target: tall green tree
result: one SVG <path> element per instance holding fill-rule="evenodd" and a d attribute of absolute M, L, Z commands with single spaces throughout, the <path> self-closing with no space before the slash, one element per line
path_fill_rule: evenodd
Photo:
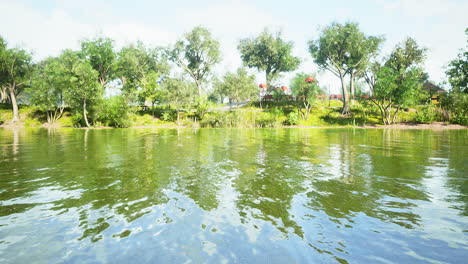
<path fill-rule="evenodd" d="M 212 37 L 211 33 L 208 29 L 201 27 L 195 27 L 190 33 L 185 34 L 184 38 L 176 42 L 172 49 L 168 50 L 168 57 L 186 72 L 188 73 L 195 82 L 198 92 L 198 96 L 201 97 L 203 93 L 202 84 L 211 74 L 214 66 L 221 61 L 221 57 L 219 47 L 220 45 L 218 41 Z"/>
<path fill-rule="evenodd" d="M 447 71 L 446 72 L 449 82 L 452 87 L 452 91 L 456 93 L 460 92 L 468 94 L 468 28 L 466 28 L 465 33 L 467 37 L 466 46 L 464 50 L 459 53 L 457 58 L 449 62 Z"/>
<path fill-rule="evenodd" d="M 93 67 L 87 60 L 82 58 L 78 52 L 67 50 L 62 53 L 60 60 L 61 65 L 60 70 L 67 80 L 65 93 L 64 93 L 66 102 L 68 103 L 74 112 L 78 123 L 90 127 L 90 124 L 88 116 L 89 109 L 91 109 L 99 98 L 100 100 L 100 89 L 99 72 L 93 69 Z"/>
<path fill-rule="evenodd" d="M 116 78 L 116 59 L 117 55 L 115 51 L 114 52 L 113 40 L 109 38 L 105 37 L 95 37 L 97 38 L 81 41 L 81 55 L 87 60 L 94 70 L 98 72 L 98 80 L 100 84 L 101 88 L 101 94 L 103 94 L 105 87 L 108 83 Z"/>
<path fill-rule="evenodd" d="M 318 94 L 324 93 L 319 86 L 316 78 L 312 77 L 313 75 L 308 74 L 304 73 L 297 73 L 291 81 L 290 87 L 294 96 L 301 99 L 301 103 L 299 106 L 299 110 L 301 117 L 305 120 L 307 119 L 311 111 L 313 105 L 316 100 Z"/>
<path fill-rule="evenodd" d="M 255 68 L 260 71 L 265 71 L 265 74 L 267 89 L 271 89 L 270 85 L 273 79 L 283 72 L 288 72 L 296 70 L 300 63 L 300 59 L 292 55 L 293 42 L 283 40 L 281 32 L 272 33 L 265 29 L 260 35 L 255 38 L 248 38 L 240 40 L 238 47 L 244 65 L 250 68 Z"/>
<path fill-rule="evenodd" d="M 4 40 L 2 36 L 0 36 L 0 87 L 0 103 L 5 103 L 9 100 L 7 88 L 6 84 L 7 82 L 6 74 L 7 74 L 6 68 L 6 64 L 4 62 L 4 58 L 6 55 L 7 48 L 7 44 L 5 40 Z"/>
<path fill-rule="evenodd" d="M 8 48 L 5 41 L 0 38 L 0 84 L 3 90 L 2 97 L 8 96 L 9 101 L 11 102 L 13 115 L 12 122 L 18 122 L 20 119 L 17 100 L 17 96 L 29 85 L 33 67 L 31 55 L 26 50 L 19 48 Z"/>
<path fill-rule="evenodd" d="M 65 107 L 64 96 L 64 92 L 67 87 L 68 76 L 64 75 L 64 71 L 62 69 L 59 58 L 51 57 L 40 62 L 36 65 L 32 79 L 32 85 L 26 90 L 30 97 L 30 102 L 41 110 L 46 113 L 48 123 L 53 123 L 59 119 L 62 115 Z"/>
<path fill-rule="evenodd" d="M 367 36 L 362 32 L 360 31 L 357 23 L 347 23 L 346 26 L 349 36 L 347 41 L 348 43 L 348 56 L 345 64 L 347 68 L 349 77 L 349 82 L 350 102 L 352 106 L 354 103 L 354 98 L 356 93 L 355 88 L 355 84 L 357 79 L 362 76 L 371 63 L 371 60 L 377 56 L 380 47 L 384 40 L 384 37 L 372 36 Z"/>
<path fill-rule="evenodd" d="M 350 93 L 346 88 L 345 77 L 348 73 L 350 76 L 350 85 L 351 95 L 354 95 L 354 83 L 358 75 L 362 73 L 368 64 L 371 57 L 376 54 L 379 46 L 383 39 L 378 37 L 366 36 L 360 31 L 357 23 L 347 23 L 343 24 L 333 23 L 322 29 L 320 36 L 317 40 L 309 41 L 309 50 L 315 62 L 319 67 L 332 73 L 340 79 L 343 98 L 342 114 L 346 115 L 350 113 Z"/>
<path fill-rule="evenodd" d="M 408 106 L 417 103 L 421 98 L 422 90 L 421 90 L 425 74 L 422 68 L 422 64 L 425 58 L 426 49 L 420 47 L 413 39 L 409 38 L 397 45 L 383 65 L 376 63 L 371 66 L 365 74 L 365 78 L 372 92 L 371 101 L 379 108 L 383 124 L 391 124 L 395 122 L 398 114 L 402 107 Z"/>
<path fill-rule="evenodd" d="M 162 50 L 158 48 L 152 49 L 145 47 L 143 43 L 137 41 L 136 45 L 132 44 L 124 47 L 120 50 L 118 58 L 118 69 L 117 74 L 122 84 L 122 90 L 125 95 L 131 98 L 136 98 L 141 104 L 148 100 L 154 104 L 156 101 L 161 99 L 162 88 L 160 84 L 162 78 L 169 73 L 169 65 L 162 55 Z"/>
<path fill-rule="evenodd" d="M 221 81 L 215 82 L 215 88 L 221 94 L 229 98 L 229 102 L 237 102 L 254 99 L 258 96 L 258 90 L 257 86 L 255 82 L 255 76 L 249 74 L 245 68 L 238 68 L 236 72 L 229 72 L 224 75 Z"/>

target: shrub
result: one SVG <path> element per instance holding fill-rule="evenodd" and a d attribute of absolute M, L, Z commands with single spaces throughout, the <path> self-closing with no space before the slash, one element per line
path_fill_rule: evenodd
<path fill-rule="evenodd" d="M 96 121 L 101 123 L 106 126 L 117 127 L 128 127 L 130 122 L 129 121 L 129 115 L 128 117 L 129 108 L 128 104 L 123 96 L 115 96 L 110 98 L 104 99 L 98 104 L 96 113 L 97 115 Z"/>
<path fill-rule="evenodd" d="M 421 108 L 423 109 L 417 110 L 415 120 L 419 123 L 432 123 L 432 122 L 440 120 L 440 116 L 437 108 L 433 106 L 429 106 L 425 107 Z"/>
<path fill-rule="evenodd" d="M 256 118 L 255 122 L 257 127 L 273 127 L 277 126 L 276 122 L 277 120 L 275 116 L 275 114 L 264 112 L 260 112 L 256 117 Z"/>
<path fill-rule="evenodd" d="M 166 112 L 162 112 L 161 115 L 161 119 L 165 121 L 171 122 L 176 120 L 177 118 L 177 113 L 173 111 L 170 111 Z"/>
<path fill-rule="evenodd" d="M 441 105 L 443 109 L 449 112 L 448 117 L 450 122 L 462 125 L 468 125 L 468 94 L 459 92 L 460 93 L 450 93 L 449 95 L 442 97 Z"/>
<path fill-rule="evenodd" d="M 297 112 L 290 112 L 287 116 L 287 118 L 285 122 L 286 125 L 297 125 L 299 122 L 299 116 Z"/>

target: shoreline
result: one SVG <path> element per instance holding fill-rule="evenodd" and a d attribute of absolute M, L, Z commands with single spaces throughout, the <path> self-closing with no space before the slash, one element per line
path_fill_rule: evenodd
<path fill-rule="evenodd" d="M 408 123 L 402 123 L 390 125 L 376 125 L 354 126 L 287 126 L 271 127 L 274 128 L 289 128 L 312 129 L 319 129 L 342 128 L 349 128 L 372 129 L 418 129 L 441 130 L 455 130 L 468 129 L 468 126 L 466 126 L 455 124 L 447 124 L 443 122 L 435 122 L 430 124 Z M 67 128 L 88 130 L 107 129 L 135 129 L 146 128 L 144 129 L 153 128 L 151 129 L 159 128 L 170 129 L 191 128 L 195 128 L 199 129 L 202 127 L 178 126 L 131 126 L 124 128 L 118 128 L 101 126 L 97 127 L 75 127 L 55 125 L 45 124 L 41 126 L 26 126 L 23 124 L 4 124 L 6 123 L 0 125 L 0 128 Z M 241 129 L 245 127 L 230 127 L 236 129 Z"/>

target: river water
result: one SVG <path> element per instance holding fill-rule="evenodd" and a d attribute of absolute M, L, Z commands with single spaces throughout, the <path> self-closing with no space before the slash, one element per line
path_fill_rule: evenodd
<path fill-rule="evenodd" d="M 468 130 L 436 131 L 427 130 L 369 129 L 122 129 L 96 130 L 56 129 L 5 129 L 0 129 L 0 263 L 465 263 L 468 258 Z"/>

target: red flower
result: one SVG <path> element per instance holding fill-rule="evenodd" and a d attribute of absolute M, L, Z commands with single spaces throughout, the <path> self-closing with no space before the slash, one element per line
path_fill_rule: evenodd
<path fill-rule="evenodd" d="M 306 82 L 310 83 L 316 80 L 311 76 L 309 76 L 309 77 L 305 79 L 305 83 Z"/>

